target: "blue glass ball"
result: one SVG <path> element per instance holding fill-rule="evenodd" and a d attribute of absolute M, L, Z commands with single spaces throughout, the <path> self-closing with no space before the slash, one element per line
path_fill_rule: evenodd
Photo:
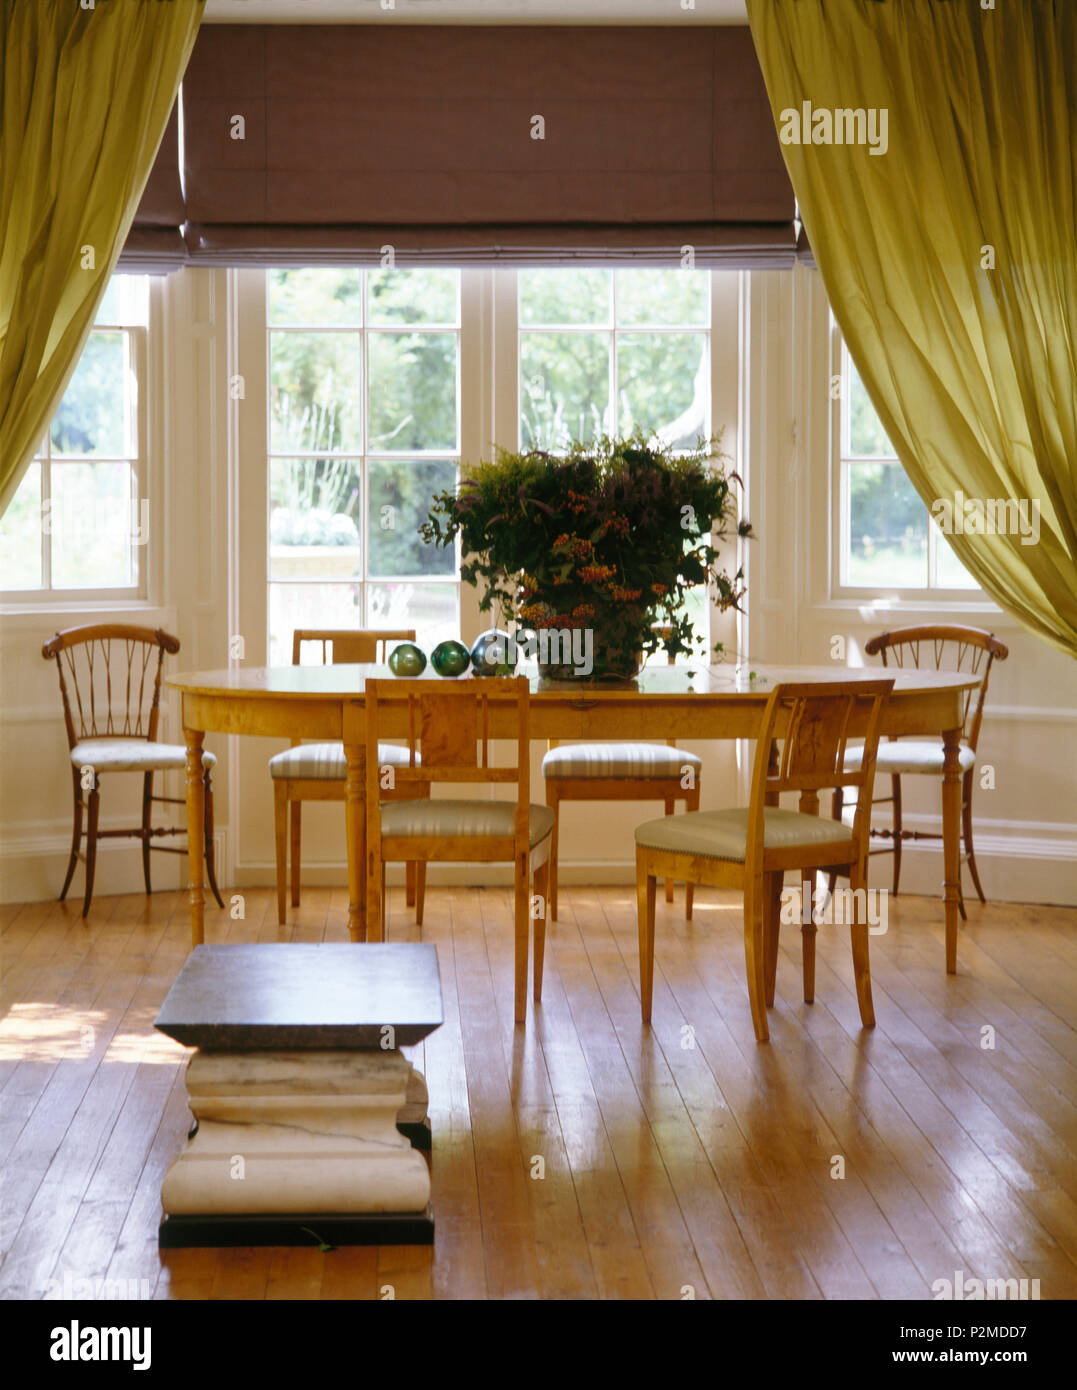
<path fill-rule="evenodd" d="M 475 674 L 479 676 L 512 676 L 518 654 L 508 634 L 492 628 L 479 636 L 471 648 L 470 658 Z"/>
<path fill-rule="evenodd" d="M 467 672 L 470 662 L 470 654 L 463 644 L 454 640 L 440 642 L 431 653 L 431 664 L 434 670 L 439 676 L 447 678 L 456 678 Z"/>
<path fill-rule="evenodd" d="M 404 678 L 418 677 L 425 670 L 427 663 L 426 655 L 419 647 L 411 643 L 402 643 L 394 648 L 388 659 L 388 666 L 394 676 Z"/>

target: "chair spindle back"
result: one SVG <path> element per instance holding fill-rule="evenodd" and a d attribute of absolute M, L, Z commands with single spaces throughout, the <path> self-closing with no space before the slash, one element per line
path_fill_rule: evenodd
<path fill-rule="evenodd" d="M 900 628 L 877 635 L 864 644 L 867 655 L 881 655 L 884 668 L 892 663 L 898 668 L 933 669 L 981 675 L 980 685 L 964 692 L 963 737 L 972 751 L 976 750 L 991 667 L 995 659 L 1006 660 L 1009 649 L 989 631 L 953 623 Z"/>
<path fill-rule="evenodd" d="M 69 747 L 90 738 L 129 738 L 156 742 L 157 735 L 163 656 L 180 651 L 179 639 L 163 631 L 121 624 L 103 624 L 73 628 L 57 634 L 42 646 L 43 658 L 56 660 Z"/>

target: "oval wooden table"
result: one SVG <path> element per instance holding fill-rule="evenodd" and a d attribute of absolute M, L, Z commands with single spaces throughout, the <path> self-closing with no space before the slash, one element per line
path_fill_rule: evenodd
<path fill-rule="evenodd" d="M 195 946 L 204 941 L 204 876 L 202 751 L 206 732 L 343 741 L 347 763 L 346 792 L 350 935 L 354 941 L 366 941 L 365 862 L 365 721 L 363 696 L 366 678 L 391 676 L 386 666 L 340 664 L 324 666 L 249 667 L 177 674 L 166 681 L 182 694 L 182 721 L 187 751 L 187 794 L 192 940 Z M 757 666 L 750 672 L 723 665 L 692 669 L 665 665 L 645 669 L 632 685 L 588 685 L 572 682 L 547 682 L 531 676 L 530 725 L 533 739 L 581 740 L 752 739 L 757 735 L 767 697 L 778 681 L 875 680 L 884 674 L 880 668 Z M 938 736 L 945 746 L 942 798 L 946 970 L 956 973 L 960 862 L 961 770 L 958 757 L 967 693 L 979 684 L 975 677 L 941 671 L 887 671 L 895 680 L 882 735 Z M 384 729 L 388 736 L 407 737 L 404 723 Z M 491 734 L 509 736 L 508 727 L 500 731 L 491 711 Z M 419 680 L 439 680 L 429 671 Z"/>

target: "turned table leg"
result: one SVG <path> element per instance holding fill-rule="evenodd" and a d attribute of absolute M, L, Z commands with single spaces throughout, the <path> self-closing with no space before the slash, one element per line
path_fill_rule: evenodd
<path fill-rule="evenodd" d="M 205 794 L 203 760 L 204 732 L 199 730 L 184 728 L 187 755 L 186 762 L 186 795 L 188 834 L 189 895 L 191 915 L 192 946 L 199 946 L 204 940 L 204 879 Z"/>
<path fill-rule="evenodd" d="M 946 971 L 953 975 L 957 970 L 957 937 L 959 908 L 961 897 L 960 874 L 960 828 L 962 804 L 962 772 L 959 760 L 961 728 L 944 731 L 944 770 L 942 790 L 942 810 L 944 853 L 944 892 Z"/>

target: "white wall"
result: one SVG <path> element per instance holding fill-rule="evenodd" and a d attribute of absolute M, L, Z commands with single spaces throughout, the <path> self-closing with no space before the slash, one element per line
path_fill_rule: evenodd
<path fill-rule="evenodd" d="M 976 793 L 977 855 L 988 896 L 1009 901 L 1076 902 L 1077 820 L 1073 779 L 1077 758 L 1077 666 L 988 605 L 875 612 L 830 598 L 828 555 L 830 518 L 829 347 L 826 303 L 815 271 L 716 276 L 712 308 L 713 417 L 749 486 L 748 511 L 760 539 L 750 546 L 749 617 L 742 625 L 724 619 L 710 636 L 751 654 L 753 661 L 826 663 L 833 634 L 846 635 L 853 662 L 870 633 L 898 622 L 956 620 L 992 628 L 1012 648 L 1009 662 L 996 664 L 981 742 L 981 757 L 996 767 L 996 791 Z M 238 309 L 259 287 L 250 274 L 187 269 L 153 286 L 150 335 L 150 434 L 151 566 L 147 602 L 108 609 L 108 619 L 165 626 L 184 643 L 171 670 L 227 666 L 229 635 L 241 632 L 250 664 L 265 660 L 265 341 Z M 55 669 L 40 657 L 41 644 L 56 630 L 102 617 L 100 605 L 56 613 L 25 605 L 0 617 L 0 895 L 6 902 L 49 898 L 59 891 L 70 845 L 71 793 Z M 283 743 L 209 735 L 207 744 L 222 760 L 214 779 L 221 886 L 269 884 L 273 877 L 272 794 L 265 759 Z M 514 444 L 516 399 L 513 373 L 500 372 L 494 389 L 490 366 L 512 325 L 503 288 L 488 272 L 468 271 L 463 320 L 463 457 L 488 456 L 493 442 Z M 587 805 L 563 807 L 562 881 L 628 883 L 632 876 L 632 830 L 654 807 L 609 804 L 598 817 Z M 343 807 L 308 805 L 304 811 L 304 882 L 345 884 Z M 729 805 L 743 797 L 743 748 L 704 744 L 703 806 Z M 96 892 L 141 891 L 141 861 L 135 841 L 105 842 L 98 860 Z M 106 782 L 102 797 L 102 826 L 137 821 L 137 777 Z M 908 891 L 938 892 L 941 863 L 937 849 L 908 849 L 902 879 Z M 908 789 L 909 826 L 936 828 L 939 796 L 934 784 Z M 183 882 L 184 859 L 155 855 L 155 882 L 164 888 Z M 461 604 L 461 635 L 470 640 L 485 624 L 470 589 Z M 177 703 L 165 695 L 162 738 L 179 739 Z M 466 881 L 467 869 L 448 866 L 431 870 L 431 881 Z M 246 381 L 243 401 L 230 399 L 228 379 L 239 371 Z M 536 744 L 534 796 L 543 799 Z M 81 895 L 81 869 L 70 890 Z"/>

